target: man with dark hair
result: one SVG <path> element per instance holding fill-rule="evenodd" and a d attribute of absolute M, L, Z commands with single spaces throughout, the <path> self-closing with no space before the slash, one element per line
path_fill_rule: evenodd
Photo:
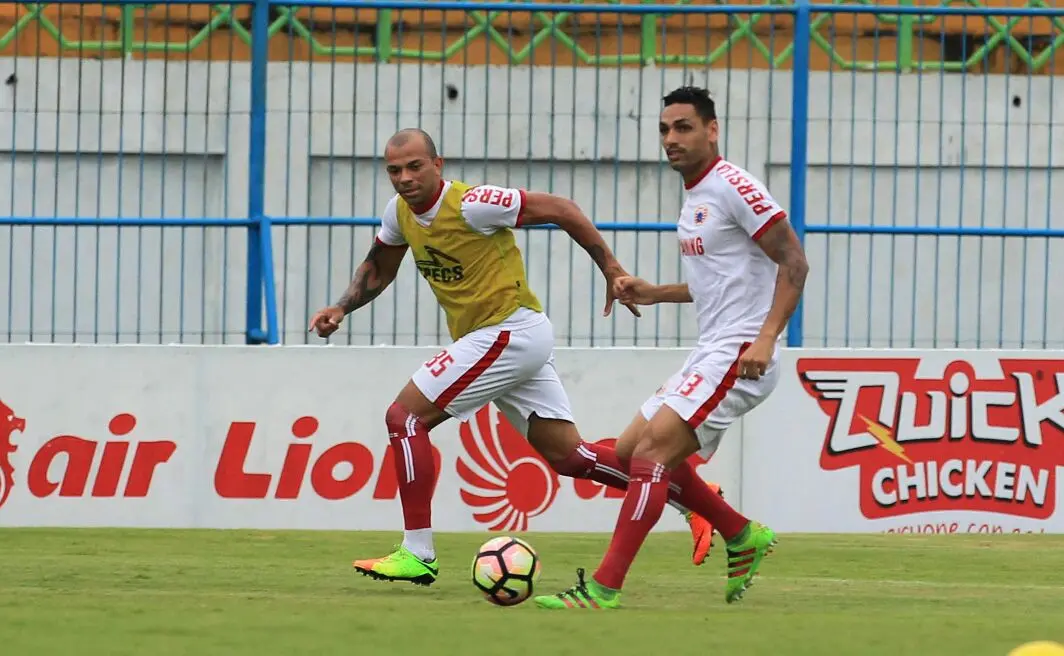
<path fill-rule="evenodd" d="M 718 147 L 719 129 L 714 103 L 705 89 L 684 86 L 665 95 L 659 125 L 661 141 L 671 167 L 683 177 L 686 194 L 677 227 L 685 283 L 656 285 L 635 277 L 619 276 L 613 283 L 618 300 L 644 305 L 659 303 L 694 303 L 699 325 L 699 342 L 680 369 L 645 403 L 616 445 L 618 459 L 629 462 L 629 484 L 609 549 L 591 580 L 585 582 L 583 569 L 578 569 L 578 584 L 557 595 L 535 597 L 538 606 L 555 609 L 618 607 L 622 583 L 644 540 L 662 514 L 670 485 L 687 480 L 686 459 L 699 450 L 705 458 L 714 452 L 728 426 L 763 402 L 779 382 L 778 341 L 803 292 L 808 267 L 801 243 L 787 221 L 785 212 L 760 181 L 742 168 L 721 158 Z M 698 510 L 726 540 L 728 576 L 724 594 L 728 604 L 740 599 L 778 538 L 770 528 L 743 516 L 717 496 L 712 506 Z"/>
<path fill-rule="evenodd" d="M 715 104 L 707 90 L 698 87 L 684 86 L 672 91 L 663 98 L 663 105 L 667 107 L 678 104 L 685 105 L 690 105 L 696 115 L 706 124 L 717 119 Z M 716 139 L 710 144 L 716 150 Z"/>

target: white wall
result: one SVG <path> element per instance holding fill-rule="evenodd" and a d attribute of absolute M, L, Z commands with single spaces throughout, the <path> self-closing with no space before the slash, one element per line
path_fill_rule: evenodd
<path fill-rule="evenodd" d="M 396 127 L 419 124 L 437 135 L 452 177 L 545 189 L 573 197 L 598 221 L 672 222 L 680 200 L 680 181 L 661 163 L 655 121 L 662 92 L 687 80 L 710 86 L 724 119 L 724 154 L 764 178 L 786 206 L 790 195 L 791 73 L 736 70 L 649 69 L 571 69 L 310 63 L 270 64 L 266 212 L 276 216 L 376 216 L 391 192 L 376 155 Z M 811 77 L 807 216 L 810 223 L 1064 228 L 1059 189 L 1064 187 L 1064 87 L 1048 77 L 813 73 Z M 247 211 L 249 80 L 248 64 L 22 59 L 0 60 L 19 80 L 0 90 L 0 152 L 1 211 L 13 215 L 242 217 Z M 806 343 L 811 345 L 1064 346 L 1064 292 L 1056 281 L 1064 241 L 1040 239 L 809 235 L 807 243 L 812 269 L 806 292 Z M 10 290 L 8 304 L 0 303 L 0 339 L 135 341 L 242 341 L 246 241 L 241 229 L 49 228 L 0 228 L 0 289 Z M 583 252 L 559 232 L 521 235 L 532 283 L 546 302 L 563 344 L 690 344 L 694 327 L 689 314 L 670 308 L 648 310 L 642 320 L 600 318 L 601 285 Z M 278 227 L 273 231 L 279 304 L 287 343 L 304 342 L 308 313 L 338 296 L 371 241 L 373 229 Z M 434 343 L 446 338 L 444 325 L 427 287 L 407 265 L 394 289 L 351 320 L 351 343 Z M 608 235 L 624 262 L 642 276 L 669 282 L 679 276 L 676 249 L 668 233 L 621 233 Z M 460 91 L 454 102 L 444 96 L 447 83 Z"/>

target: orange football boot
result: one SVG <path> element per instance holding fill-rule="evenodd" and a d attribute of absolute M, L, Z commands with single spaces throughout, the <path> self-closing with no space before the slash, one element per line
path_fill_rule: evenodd
<path fill-rule="evenodd" d="M 692 562 L 696 566 L 702 565 L 708 557 L 713 543 L 714 527 L 708 520 L 690 511 L 684 514 L 691 531 L 693 542 Z M 707 481 L 706 484 L 714 494 L 719 494 L 723 499 L 723 494 L 719 485 Z"/>

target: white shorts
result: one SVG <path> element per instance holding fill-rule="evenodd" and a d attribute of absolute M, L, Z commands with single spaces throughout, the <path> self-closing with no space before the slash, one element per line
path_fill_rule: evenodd
<path fill-rule="evenodd" d="M 708 459 L 717 449 L 723 435 L 732 423 L 761 404 L 776 387 L 780 374 L 777 349 L 763 376 L 756 380 L 738 378 L 738 358 L 751 342 L 735 342 L 697 347 L 689 356 L 682 369 L 668 379 L 657 392 L 642 405 L 641 412 L 648 421 L 664 403 L 682 417 L 694 431 L 701 448 L 698 455 Z"/>
<path fill-rule="evenodd" d="M 573 420 L 568 397 L 554 367 L 554 339 L 553 326 L 545 314 L 520 310 L 500 324 L 479 329 L 462 337 L 428 361 L 413 374 L 412 381 L 419 390 L 442 411 L 461 421 L 468 420 L 482 407 L 492 402 L 521 434 L 527 436 L 528 419 L 533 414 L 545 419 Z"/>

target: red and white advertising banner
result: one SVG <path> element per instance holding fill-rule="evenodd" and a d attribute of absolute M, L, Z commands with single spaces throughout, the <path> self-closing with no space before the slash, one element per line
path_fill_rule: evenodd
<path fill-rule="evenodd" d="M 399 530 L 403 524 L 395 471 L 383 414 L 412 373 L 439 350 L 434 348 L 99 346 L 26 345 L 0 347 L 0 526 L 100 526 L 349 529 Z M 491 405 L 463 424 L 450 420 L 432 432 L 440 472 L 433 505 L 433 527 L 446 531 L 613 531 L 623 493 L 557 475 Z M 642 403 L 685 360 L 685 350 L 560 350 L 556 362 L 568 389 L 580 431 L 588 442 L 612 438 L 625 428 Z M 699 471 L 739 497 L 739 439 Z M 666 509 L 660 530 L 687 530 L 679 511 Z"/>
<path fill-rule="evenodd" d="M 742 452 L 743 510 L 782 531 L 849 532 L 860 531 L 966 533 L 1064 532 L 1064 516 L 1057 478 L 1064 461 L 1064 352 L 964 350 L 819 351 L 794 350 L 786 352 L 785 372 L 773 396 L 746 419 Z"/>
<path fill-rule="evenodd" d="M 414 370 L 435 355 L 437 348 L 239 347 L 13 345 L 0 347 L 0 526 L 109 526 L 400 530 L 401 523 L 396 476 L 384 425 L 384 412 Z M 1064 462 L 1064 358 L 1042 352 L 784 350 L 781 382 L 771 398 L 728 432 L 719 452 L 698 472 L 721 485 L 726 497 L 747 513 L 784 532 L 1064 532 L 1056 475 Z M 433 509 L 434 527 L 444 531 L 612 531 L 622 493 L 556 475 L 491 405 L 466 423 L 448 422 L 432 432 L 440 472 Z M 641 405 L 686 359 L 685 349 L 558 349 L 556 364 L 569 393 L 580 432 L 590 442 L 619 435 Z M 682 530 L 686 526 L 676 510 L 667 509 L 657 530 Z"/>

